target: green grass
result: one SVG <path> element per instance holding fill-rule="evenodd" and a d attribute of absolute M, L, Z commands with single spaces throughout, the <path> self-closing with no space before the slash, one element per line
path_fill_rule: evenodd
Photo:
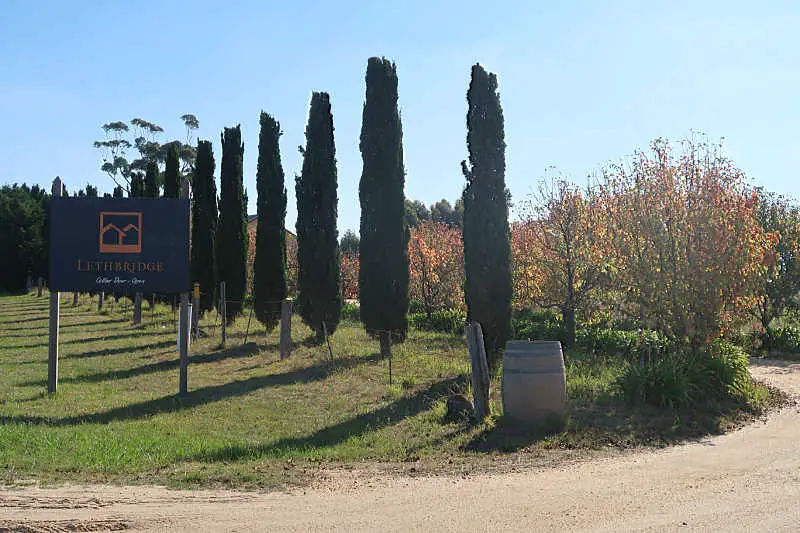
<path fill-rule="evenodd" d="M 212 312 L 200 324 L 208 336 L 192 343 L 189 371 L 189 395 L 178 399 L 178 357 L 175 345 L 174 313 L 162 304 L 152 314 L 145 304 L 143 326 L 130 325 L 130 307 L 117 303 L 100 314 L 86 296 L 78 307 L 71 307 L 71 294 L 62 296 L 59 392 L 54 396 L 46 395 L 48 323 L 48 299 L 26 296 L 0 297 L 0 481 L 11 482 L 32 478 L 44 481 L 156 482 L 177 485 L 273 486 L 305 482 L 332 466 L 414 462 L 435 471 L 449 471 L 456 465 L 483 465 L 487 457 L 505 459 L 552 448 L 598 448 L 611 445 L 661 444 L 719 429 L 745 412 L 739 407 L 724 406 L 698 418 L 627 407 L 615 394 L 614 382 L 625 369 L 623 360 L 567 353 L 569 414 L 552 427 L 521 431 L 505 425 L 500 414 L 479 425 L 443 424 L 446 397 L 456 392 L 468 393 L 469 359 L 462 337 L 412 330 L 406 342 L 393 347 L 392 381 L 389 385 L 388 361 L 379 360 L 377 341 L 367 338 L 360 324 L 344 321 L 330 341 L 335 359 L 331 360 L 327 346 L 313 344 L 310 331 L 298 319 L 293 322 L 294 351 L 288 360 L 278 359 L 278 330 L 266 334 L 253 319 L 247 343 L 242 345 L 249 316 L 240 317 L 229 331 L 228 348 L 219 349 L 219 330 Z M 493 412 L 501 411 L 498 385 L 492 393 Z"/>

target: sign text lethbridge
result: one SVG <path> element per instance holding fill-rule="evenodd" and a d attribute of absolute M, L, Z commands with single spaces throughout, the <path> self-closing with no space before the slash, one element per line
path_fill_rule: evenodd
<path fill-rule="evenodd" d="M 51 202 L 50 235 L 50 288 L 55 291 L 104 291 L 124 294 L 138 292 L 184 292 L 189 290 L 189 203 L 186 199 L 112 198 L 53 198 Z"/>

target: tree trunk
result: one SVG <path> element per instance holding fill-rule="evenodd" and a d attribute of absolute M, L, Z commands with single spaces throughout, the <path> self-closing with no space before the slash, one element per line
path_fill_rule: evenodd
<path fill-rule="evenodd" d="M 391 358 L 391 345 L 390 336 L 389 332 L 383 331 L 379 333 L 380 345 L 380 353 L 381 359 Z"/>
<path fill-rule="evenodd" d="M 575 341 L 576 319 L 575 314 L 575 309 L 567 304 L 562 311 L 563 318 L 566 335 L 564 343 L 567 348 L 574 346 Z"/>

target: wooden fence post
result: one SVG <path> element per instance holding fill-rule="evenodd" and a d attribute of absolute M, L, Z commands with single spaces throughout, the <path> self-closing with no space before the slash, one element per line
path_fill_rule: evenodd
<path fill-rule="evenodd" d="M 200 287 L 199 283 L 193 283 L 193 298 L 192 315 L 191 319 L 192 323 L 192 332 L 195 340 L 199 339 L 199 317 L 200 295 Z"/>
<path fill-rule="evenodd" d="M 220 285 L 220 304 L 221 326 L 221 347 L 225 348 L 227 340 L 227 333 L 226 328 L 227 324 L 226 293 L 226 282 L 221 280 Z"/>
<path fill-rule="evenodd" d="M 32 292 L 33 288 L 33 280 L 31 275 L 29 274 L 26 279 L 26 294 L 30 294 Z"/>
<path fill-rule="evenodd" d="M 134 305 L 132 313 L 132 319 L 133 325 L 137 325 L 141 324 L 142 320 L 142 292 L 136 292 L 134 298 Z"/>
<path fill-rule="evenodd" d="M 471 378 L 475 410 L 475 415 L 478 422 L 483 421 L 490 413 L 489 397 L 490 377 L 488 367 L 482 330 L 480 324 L 476 322 L 470 322 L 465 325 L 465 330 L 468 347 L 470 354 L 472 373 Z"/>
<path fill-rule="evenodd" d="M 57 389 L 58 375 L 58 354 L 59 332 L 59 320 L 60 304 L 59 293 L 51 290 L 50 297 L 49 334 L 48 357 L 48 384 L 47 389 L 50 394 L 56 393 Z M 53 197 L 61 197 L 63 193 L 63 184 L 59 177 L 56 177 L 52 185 L 52 193 Z M 39 281 L 39 296 L 41 296 L 42 284 L 42 279 L 40 276 Z"/>
<path fill-rule="evenodd" d="M 280 345 L 280 358 L 284 359 L 290 356 L 292 343 L 291 334 L 292 302 L 290 299 L 284 299 L 281 303 Z"/>
<path fill-rule="evenodd" d="M 79 292 L 75 291 L 74 293 L 73 291 L 73 296 L 72 305 L 73 307 L 77 307 L 79 304 Z"/>
<path fill-rule="evenodd" d="M 37 297 L 42 297 L 43 293 L 43 279 L 42 277 L 38 277 L 38 282 Z"/>
<path fill-rule="evenodd" d="M 102 311 L 102 310 L 104 303 L 104 291 L 101 290 L 98 294 L 98 309 L 97 307 L 98 312 Z"/>

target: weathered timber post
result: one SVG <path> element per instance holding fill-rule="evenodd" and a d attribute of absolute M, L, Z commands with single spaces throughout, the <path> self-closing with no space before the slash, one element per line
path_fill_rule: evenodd
<path fill-rule="evenodd" d="M 192 324 L 192 332 L 195 340 L 199 339 L 199 313 L 200 291 L 200 284 L 195 282 L 193 285 L 193 297 L 192 318 L 191 316 Z"/>
<path fill-rule="evenodd" d="M 225 348 L 227 340 L 227 333 L 226 329 L 227 325 L 226 292 L 226 282 L 221 280 L 220 285 L 220 302 L 219 306 L 221 318 L 221 342 L 220 346 Z"/>
<path fill-rule="evenodd" d="M 330 356 L 331 362 L 335 361 L 334 360 L 334 356 L 331 345 L 329 337 L 327 330 L 326 322 L 324 321 L 322 322 L 323 328 L 323 333 L 326 341 Z"/>
<path fill-rule="evenodd" d="M 58 353 L 59 331 L 59 320 L 60 304 L 59 293 L 51 290 L 50 295 L 49 335 L 48 356 L 48 385 L 47 389 L 50 394 L 56 393 L 57 389 L 58 375 Z M 53 197 L 61 197 L 63 193 L 63 184 L 58 176 L 53 182 L 51 191 Z M 40 276 L 39 281 L 39 296 L 41 296 L 42 284 L 42 279 Z"/>
<path fill-rule="evenodd" d="M 480 324 L 476 322 L 468 322 L 465 327 L 465 332 L 471 361 L 472 373 L 471 378 L 476 419 L 479 422 L 486 418 L 490 413 L 489 397 L 490 377 L 488 367 L 482 330 Z"/>
<path fill-rule="evenodd" d="M 40 275 L 40 277 L 38 277 L 38 282 L 37 297 L 42 297 L 43 293 L 43 279 Z"/>
<path fill-rule="evenodd" d="M 142 292 L 136 292 L 134 298 L 134 304 L 132 314 L 132 319 L 133 325 L 137 325 L 141 324 L 142 320 Z"/>
<path fill-rule="evenodd" d="M 98 294 L 98 309 L 97 307 L 98 312 L 102 311 L 102 310 L 104 303 L 104 298 L 105 296 L 104 291 L 101 290 Z"/>
<path fill-rule="evenodd" d="M 31 275 L 29 274 L 26 279 L 26 294 L 30 294 L 32 292 L 33 288 L 33 280 Z"/>
<path fill-rule="evenodd" d="M 290 356 L 292 343 L 291 334 L 292 304 L 291 300 L 287 298 L 281 302 L 280 346 L 280 358 L 284 359 Z"/>
<path fill-rule="evenodd" d="M 142 306 L 143 296 L 141 292 L 136 292 L 134 296 L 134 303 L 132 313 L 133 325 L 137 325 L 141 324 L 142 318 Z"/>
<path fill-rule="evenodd" d="M 72 307 L 77 307 L 79 304 L 79 292 L 75 291 L 73 294 Z"/>
<path fill-rule="evenodd" d="M 246 331 L 243 344 L 246 344 L 249 334 L 249 330 L 253 314 L 254 313 L 255 301 L 253 301 L 251 305 L 251 307 L 249 315 L 247 324 Z"/>

